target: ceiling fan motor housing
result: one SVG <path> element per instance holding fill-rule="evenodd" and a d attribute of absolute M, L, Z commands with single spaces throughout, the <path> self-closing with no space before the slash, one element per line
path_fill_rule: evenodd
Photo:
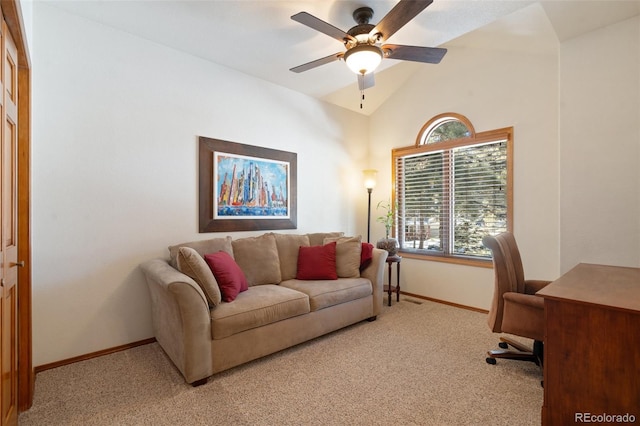
<path fill-rule="evenodd" d="M 360 24 L 355 26 L 348 30 L 348 34 L 354 37 L 356 37 L 359 35 L 364 35 L 368 36 L 371 31 L 375 26 L 372 24 Z"/>

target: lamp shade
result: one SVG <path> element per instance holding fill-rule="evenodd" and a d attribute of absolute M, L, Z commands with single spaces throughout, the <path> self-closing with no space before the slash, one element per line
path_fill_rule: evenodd
<path fill-rule="evenodd" d="M 382 51 L 378 46 L 366 44 L 362 44 L 349 49 L 344 55 L 344 59 L 348 67 L 356 74 L 368 74 L 376 69 L 383 57 Z"/>
<path fill-rule="evenodd" d="M 364 187 L 367 189 L 372 189 L 376 186 L 376 182 L 377 170 L 371 169 L 370 169 L 363 170 L 364 183 Z"/>

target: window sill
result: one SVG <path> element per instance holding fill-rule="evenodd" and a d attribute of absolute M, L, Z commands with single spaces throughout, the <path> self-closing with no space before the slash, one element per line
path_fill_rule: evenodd
<path fill-rule="evenodd" d="M 468 257 L 456 256 L 450 256 L 428 255 L 415 253 L 415 252 L 399 250 L 398 254 L 404 258 L 440 262 L 486 268 L 492 268 L 493 264 L 491 259 L 480 259 Z"/>

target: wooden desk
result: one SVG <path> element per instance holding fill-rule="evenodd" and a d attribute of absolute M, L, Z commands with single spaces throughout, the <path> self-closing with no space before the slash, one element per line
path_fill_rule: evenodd
<path fill-rule="evenodd" d="M 636 422 L 640 420 L 640 268 L 628 268 L 587 264 L 580 264 L 537 293 L 544 298 L 545 314 L 544 369 L 544 403 L 542 409 L 542 425 L 568 425 L 584 422 L 588 416 L 593 424 L 595 416 L 634 416 Z M 623 423 L 605 417 L 601 423 Z"/>

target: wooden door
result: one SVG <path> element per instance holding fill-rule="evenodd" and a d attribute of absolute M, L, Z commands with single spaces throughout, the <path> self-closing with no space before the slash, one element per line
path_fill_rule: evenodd
<path fill-rule="evenodd" d="M 18 302 L 17 267 L 24 264 L 17 261 L 17 204 L 18 200 L 17 187 L 17 151 L 18 145 L 17 122 L 18 113 L 17 106 L 17 80 L 18 74 L 16 46 L 3 19 L 1 36 L 2 42 L 2 60 L 0 88 L 2 89 L 1 106 L 2 127 L 0 131 L 1 146 L 0 155 L 0 220 L 1 224 L 0 233 L 1 242 L 0 247 L 0 285 L 1 292 L 0 315 L 0 329 L 2 334 L 0 340 L 1 354 L 0 358 L 1 418 L 2 425 L 17 425 L 18 355 Z"/>

